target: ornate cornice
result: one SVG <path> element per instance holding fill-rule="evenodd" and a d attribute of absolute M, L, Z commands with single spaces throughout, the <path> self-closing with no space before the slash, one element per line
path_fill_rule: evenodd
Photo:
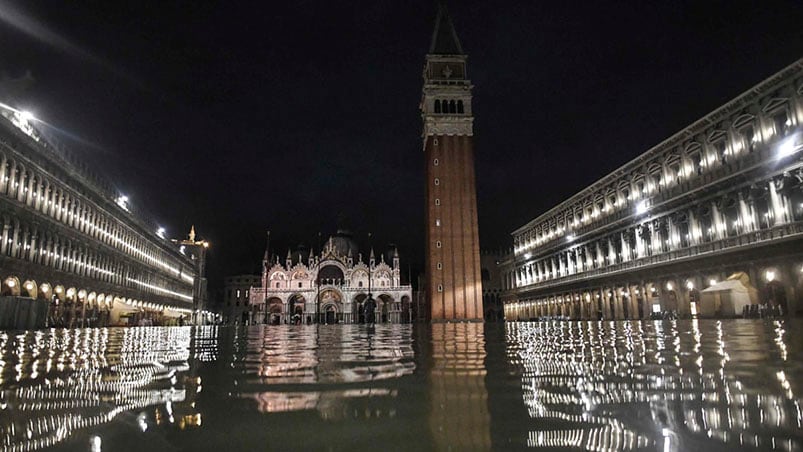
<path fill-rule="evenodd" d="M 425 117 L 423 136 L 443 135 L 450 136 L 473 136 L 473 117 L 453 117 L 445 118 Z"/>

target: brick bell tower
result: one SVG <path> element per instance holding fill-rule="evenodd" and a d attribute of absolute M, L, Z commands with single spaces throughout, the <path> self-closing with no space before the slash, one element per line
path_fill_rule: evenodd
<path fill-rule="evenodd" d="M 442 1 L 438 3 L 437 19 L 423 73 L 424 83 L 420 108 L 423 121 L 423 144 L 426 166 L 426 292 L 431 308 L 432 322 L 455 320 L 483 320 L 483 314 L 473 145 L 472 86 L 466 72 L 466 56 L 463 51 L 445 5 Z"/>

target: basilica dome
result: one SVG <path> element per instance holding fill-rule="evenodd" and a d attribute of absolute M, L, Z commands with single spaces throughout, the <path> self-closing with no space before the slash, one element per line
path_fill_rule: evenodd
<path fill-rule="evenodd" d="M 330 246 L 334 249 L 336 253 L 342 256 L 349 256 L 350 253 L 356 259 L 359 253 L 359 249 L 356 243 L 353 239 L 351 232 L 345 229 L 338 229 L 337 233 L 331 236 L 326 246 Z"/>

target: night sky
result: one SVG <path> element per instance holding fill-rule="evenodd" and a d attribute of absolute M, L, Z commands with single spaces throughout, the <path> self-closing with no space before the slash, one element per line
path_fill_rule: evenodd
<path fill-rule="evenodd" d="M 422 67 L 431 36 L 436 8 L 434 1 L 366 1 L 214 2 L 0 1 L 0 71 L 16 78 L 30 71 L 36 82 L 12 104 L 58 127 L 73 149 L 105 173 L 139 210 L 147 211 L 175 237 L 183 236 L 193 223 L 199 236 L 212 242 L 209 275 L 211 289 L 219 289 L 224 275 L 257 272 L 264 249 L 266 230 L 271 230 L 271 250 L 282 255 L 301 242 L 317 247 L 318 231 L 326 238 L 344 221 L 364 248 L 370 242 L 378 251 L 392 242 L 399 246 L 406 280 L 408 263 L 413 277 L 423 266 L 424 168 L 419 110 Z M 463 0 L 449 2 L 451 14 L 469 60 L 469 75 L 474 84 L 475 140 L 481 245 L 486 249 L 511 245 L 510 232 L 740 93 L 803 56 L 803 7 L 799 1 L 723 2 L 575 2 Z"/>

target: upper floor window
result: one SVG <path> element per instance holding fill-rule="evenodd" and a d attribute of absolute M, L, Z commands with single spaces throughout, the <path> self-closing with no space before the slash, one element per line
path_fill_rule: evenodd
<path fill-rule="evenodd" d="M 785 109 L 781 109 L 772 115 L 772 119 L 775 129 L 775 133 L 779 135 L 784 136 L 788 133 L 791 128 L 791 122 Z"/>
<path fill-rule="evenodd" d="M 727 151 L 726 144 L 724 139 L 720 139 L 713 144 L 717 157 L 723 165 L 727 163 Z"/>
<path fill-rule="evenodd" d="M 749 125 L 739 130 L 739 133 L 741 136 L 743 142 L 743 146 L 750 152 L 754 151 L 757 142 L 757 138 L 755 135 L 755 131 L 752 125 Z"/>

